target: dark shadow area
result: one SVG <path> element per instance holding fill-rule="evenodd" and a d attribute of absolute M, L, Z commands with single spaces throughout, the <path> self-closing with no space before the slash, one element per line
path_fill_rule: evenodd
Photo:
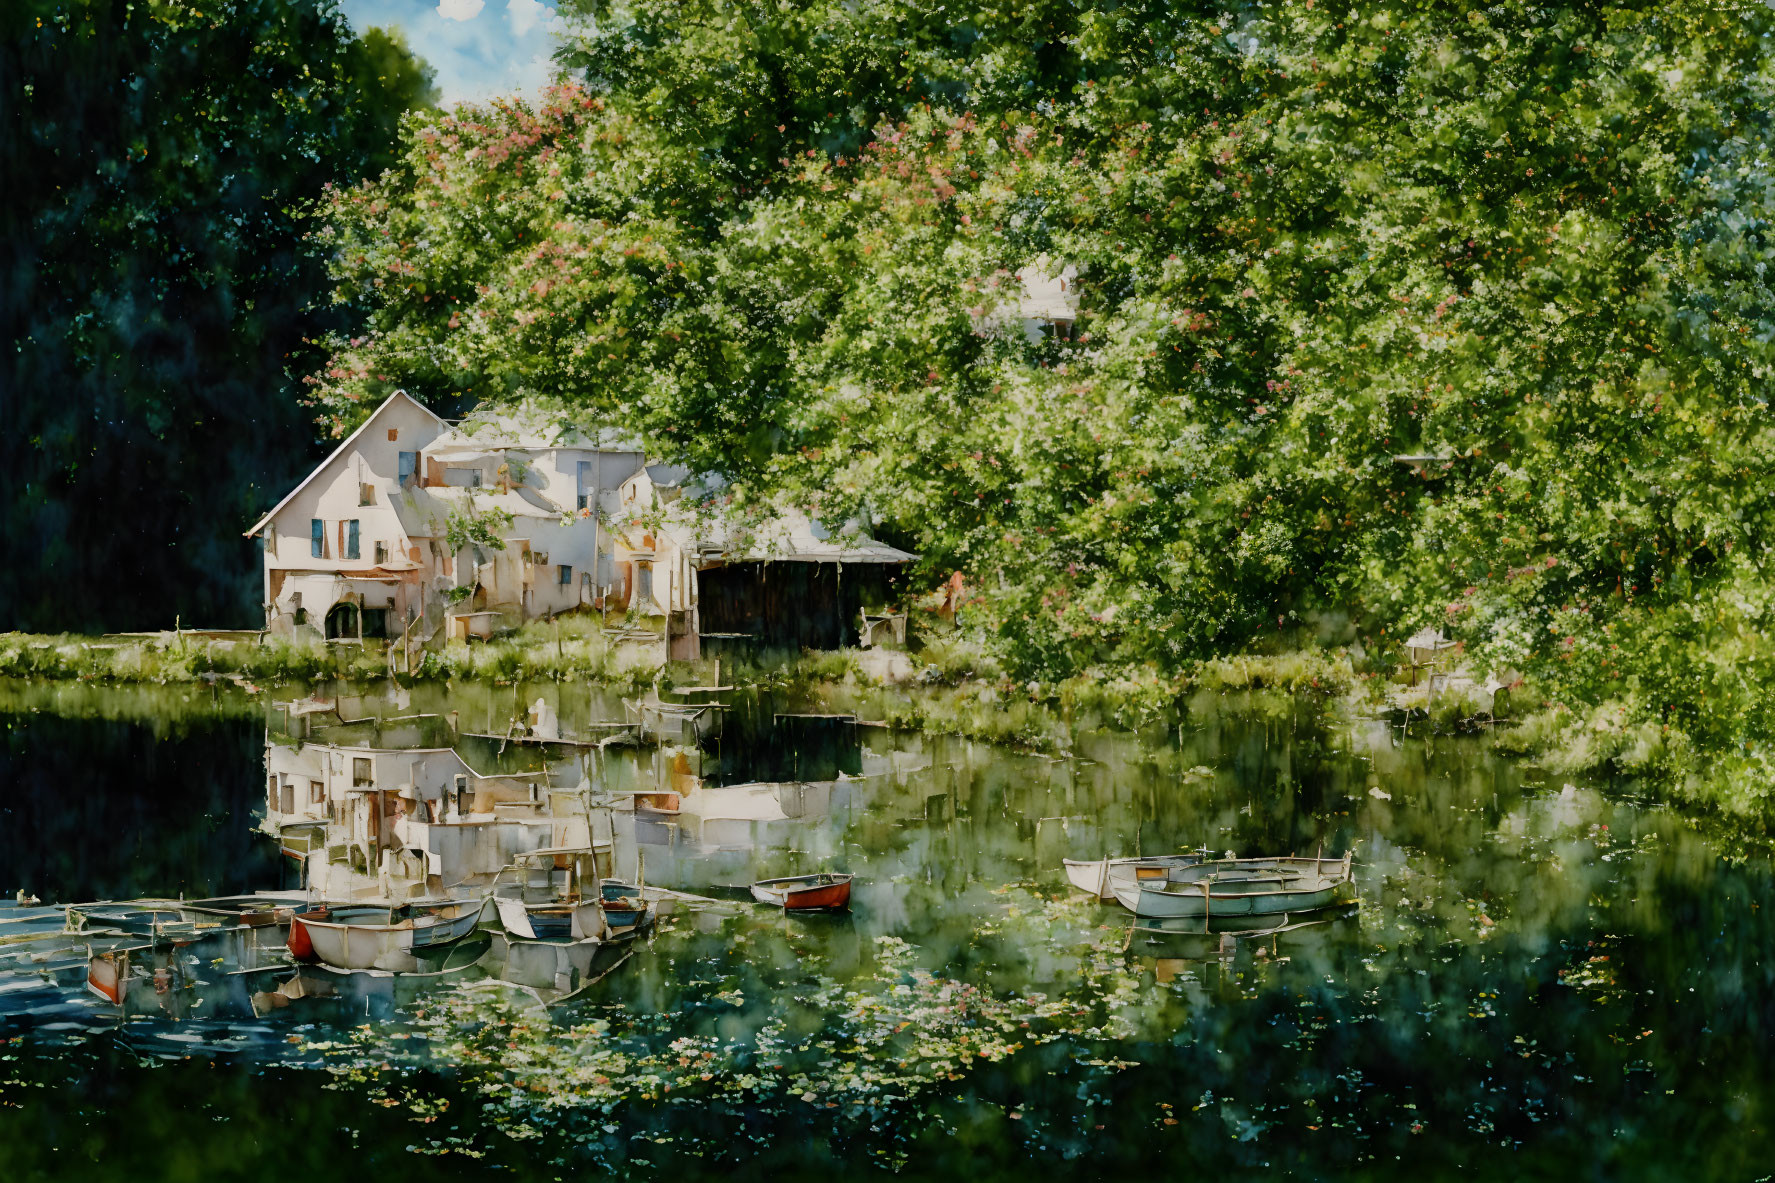
<path fill-rule="evenodd" d="M 0 893 L 23 888 L 52 903 L 151 895 L 198 897 L 279 887 L 285 871 L 271 842 L 254 832 L 255 811 L 263 806 L 263 726 L 258 721 L 219 718 L 160 733 L 139 723 L 0 713 L 0 786 Z"/>
<path fill-rule="evenodd" d="M 898 567 L 876 564 L 849 565 L 805 562 L 748 562 L 706 569 L 698 572 L 702 632 L 710 634 L 746 634 L 757 649 L 790 648 L 834 649 L 857 642 L 860 610 L 898 601 L 906 578 Z"/>

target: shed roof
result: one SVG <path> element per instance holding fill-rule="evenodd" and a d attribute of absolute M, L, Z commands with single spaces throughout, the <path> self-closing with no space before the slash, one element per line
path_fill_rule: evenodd
<path fill-rule="evenodd" d="M 917 556 L 873 539 L 852 524 L 834 531 L 802 512 L 789 509 L 755 526 L 735 525 L 715 519 L 695 528 L 699 551 L 716 551 L 727 562 L 820 562 L 862 564 L 900 564 L 916 560 Z"/>

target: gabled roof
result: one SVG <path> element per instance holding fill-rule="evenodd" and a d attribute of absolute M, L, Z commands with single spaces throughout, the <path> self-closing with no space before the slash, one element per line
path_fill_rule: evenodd
<path fill-rule="evenodd" d="M 447 426 L 444 420 L 402 390 L 396 390 L 315 469 L 245 533 L 245 537 L 255 536 L 294 498 L 323 471 L 348 450 L 355 441 L 398 399 L 404 400 L 436 420 L 441 429 Z"/>

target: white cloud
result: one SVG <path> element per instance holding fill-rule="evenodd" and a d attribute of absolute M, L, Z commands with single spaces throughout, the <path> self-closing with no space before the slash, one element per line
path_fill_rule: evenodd
<path fill-rule="evenodd" d="M 356 30 L 372 26 L 399 27 L 406 33 L 411 47 L 435 68 L 444 106 L 466 101 L 483 102 L 500 95 L 521 93 L 533 96 L 551 81 L 556 69 L 550 58 L 567 23 L 549 0 L 492 0 L 502 19 L 479 20 L 489 0 L 338 0 Z"/>
<path fill-rule="evenodd" d="M 508 0 L 507 13 L 515 37 L 524 38 L 539 27 L 553 32 L 560 23 L 554 9 L 536 0 Z"/>
<path fill-rule="evenodd" d="M 549 54 L 537 54 L 525 65 L 516 69 L 509 78 L 511 88 L 519 93 L 534 97 L 555 81 L 559 69 Z"/>

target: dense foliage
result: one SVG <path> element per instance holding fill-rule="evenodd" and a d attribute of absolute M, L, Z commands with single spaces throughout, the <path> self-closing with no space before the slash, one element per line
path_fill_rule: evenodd
<path fill-rule="evenodd" d="M 318 441 L 295 393 L 317 354 L 305 341 L 343 323 L 322 300 L 327 274 L 295 214 L 329 180 L 355 180 L 392 162 L 400 114 L 431 97 L 430 73 L 397 38 L 373 30 L 356 39 L 327 0 L 220 0 L 213 4 L 87 0 L 56 4 L 28 0 L 8 5 L 0 22 L 0 106 L 8 113 L 0 147 L 0 343 L 0 398 L 6 431 L 0 466 L 0 627 L 115 629 L 258 622 L 259 576 L 242 529 L 313 462 Z"/>
<path fill-rule="evenodd" d="M 1527 672 L 1535 702 L 1585 714 L 1568 759 L 1699 773 L 1760 785 L 1775 724 L 1762 683 L 1769 673 L 1770 375 L 1770 11 L 1762 5 L 1429 3 L 1078 6 L 1061 0 L 1018 0 L 953 11 L 895 3 L 779 5 L 640 0 L 601 5 L 562 54 L 577 80 L 541 100 L 463 109 L 411 125 L 404 166 L 378 184 L 337 191 L 326 213 L 339 302 L 372 324 L 311 380 L 314 397 L 341 429 L 397 384 L 432 399 L 544 397 L 642 429 L 664 453 L 732 474 L 734 503 L 786 497 L 832 519 L 864 512 L 878 533 L 919 550 L 932 581 L 961 568 L 980 591 L 975 617 L 1025 673 L 1045 676 L 1182 661 L 1306 633 L 1384 650 L 1424 623 L 1465 640 L 1477 668 Z M 1017 319 L 1018 268 L 1076 266 L 1084 310 L 1077 341 L 1027 340 Z"/>

